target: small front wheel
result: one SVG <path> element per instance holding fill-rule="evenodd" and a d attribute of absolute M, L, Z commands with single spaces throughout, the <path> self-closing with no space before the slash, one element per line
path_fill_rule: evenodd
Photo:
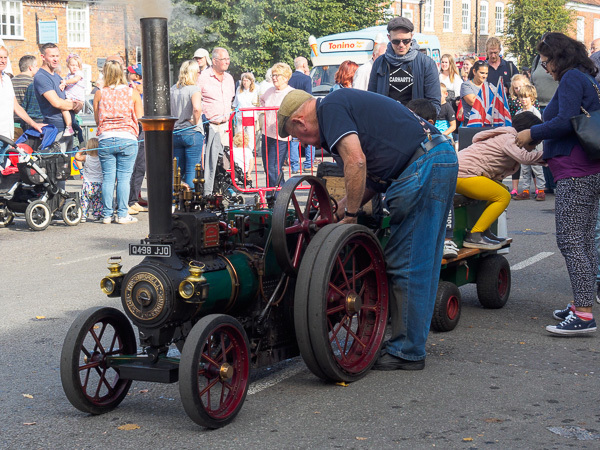
<path fill-rule="evenodd" d="M 202 318 L 192 329 L 185 342 L 181 356 L 179 371 L 179 389 L 185 411 L 194 422 L 202 426 L 213 429 L 223 427 L 232 421 L 239 412 L 246 398 L 249 382 L 250 353 L 248 339 L 242 326 L 234 317 L 221 314 L 213 314 Z"/>
<path fill-rule="evenodd" d="M 79 224 L 81 220 L 82 216 L 82 210 L 79 204 L 74 200 L 67 200 L 64 204 L 62 210 L 62 214 L 64 222 L 69 226 L 75 226 Z"/>
<path fill-rule="evenodd" d="M 73 323 L 66 335 L 61 354 L 60 367 L 61 380 L 65 394 L 73 406 L 81 411 L 93 414 L 103 414 L 117 407 L 128 393 L 132 381 L 120 378 L 119 372 L 108 364 L 108 356 L 129 355 L 135 354 L 137 350 L 135 335 L 131 324 L 121 311 L 108 307 L 94 307 L 82 312 Z"/>
<path fill-rule="evenodd" d="M 46 229 L 49 225 L 52 218 L 52 214 L 48 205 L 45 201 L 41 200 L 35 200 L 28 205 L 25 214 L 26 221 L 28 225 L 32 230 L 37 231 L 42 231 Z"/>

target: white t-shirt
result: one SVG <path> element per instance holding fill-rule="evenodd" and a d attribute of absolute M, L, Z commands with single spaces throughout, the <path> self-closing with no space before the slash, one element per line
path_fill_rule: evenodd
<path fill-rule="evenodd" d="M 233 147 L 233 152 L 234 160 L 235 164 L 239 166 L 243 171 L 248 172 L 250 163 L 253 157 L 253 153 L 251 149 L 247 147 L 244 148 L 240 147 Z"/>
<path fill-rule="evenodd" d="M 352 87 L 356 89 L 364 90 L 368 90 L 368 86 L 371 72 L 373 65 L 373 60 L 369 59 L 366 63 L 360 66 L 356 71 L 354 75 Z"/>
<path fill-rule="evenodd" d="M 99 157 L 97 156 L 86 155 L 86 157 L 82 171 L 83 175 L 83 179 L 87 182 L 92 183 L 102 183 L 103 179 L 102 170 Z"/>
<path fill-rule="evenodd" d="M 443 83 L 449 91 L 454 91 L 454 97 L 459 98 L 460 96 L 461 88 L 463 81 L 461 75 L 455 75 L 454 82 L 450 82 L 449 76 L 444 75 L 440 73 L 439 78 L 441 84 Z"/>
<path fill-rule="evenodd" d="M 10 78 L 7 74 L 2 73 L 0 81 L 0 105 L 3 105 L 0 108 L 0 135 L 10 138 L 11 140 L 14 139 L 14 100 L 15 96 L 13 86 Z"/>

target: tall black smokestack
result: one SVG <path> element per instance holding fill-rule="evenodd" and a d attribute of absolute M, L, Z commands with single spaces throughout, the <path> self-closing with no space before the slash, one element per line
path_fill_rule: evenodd
<path fill-rule="evenodd" d="M 170 111 L 169 54 L 167 18 L 141 18 L 143 75 L 144 99 L 144 116 L 142 121 L 145 138 L 147 173 L 147 183 L 149 210 L 149 240 L 154 243 L 171 241 L 172 171 L 172 137 L 175 120 Z"/>

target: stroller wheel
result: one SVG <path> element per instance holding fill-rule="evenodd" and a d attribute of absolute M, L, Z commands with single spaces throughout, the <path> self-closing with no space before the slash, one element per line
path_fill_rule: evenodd
<path fill-rule="evenodd" d="M 25 213 L 25 217 L 28 225 L 32 230 L 37 231 L 42 231 L 46 229 L 49 225 L 52 218 L 52 214 L 48 205 L 45 201 L 39 200 L 35 200 L 28 205 Z"/>
<path fill-rule="evenodd" d="M 5 209 L 4 211 L 0 211 L 0 228 L 3 228 L 8 226 L 13 222 L 14 218 L 14 213 Z"/>
<path fill-rule="evenodd" d="M 67 200 L 64 204 L 62 210 L 62 214 L 64 222 L 69 226 L 75 226 L 79 224 L 82 216 L 82 209 L 76 201 L 72 200 Z"/>

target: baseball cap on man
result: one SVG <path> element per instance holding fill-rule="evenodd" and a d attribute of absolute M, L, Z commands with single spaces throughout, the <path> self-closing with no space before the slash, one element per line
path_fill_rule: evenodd
<path fill-rule="evenodd" d="M 289 133 L 285 132 L 285 126 L 288 120 L 297 110 L 305 102 L 313 98 L 310 94 L 300 89 L 294 89 L 285 96 L 281 104 L 277 113 L 278 131 L 279 136 L 284 137 L 289 136 Z"/>
<path fill-rule="evenodd" d="M 208 51 L 202 48 L 200 48 L 196 50 L 193 56 L 193 58 L 200 58 L 205 57 L 207 62 L 209 66 L 212 64 L 211 61 Z"/>
<path fill-rule="evenodd" d="M 140 64 L 135 64 L 137 65 L 128 66 L 127 69 L 128 72 L 134 74 L 139 75 L 137 76 L 142 77 L 142 65 Z"/>
<path fill-rule="evenodd" d="M 414 26 L 412 22 L 408 19 L 403 17 L 395 17 L 388 23 L 387 28 L 388 32 L 398 29 L 402 28 L 407 30 L 410 32 L 414 31 Z"/>

